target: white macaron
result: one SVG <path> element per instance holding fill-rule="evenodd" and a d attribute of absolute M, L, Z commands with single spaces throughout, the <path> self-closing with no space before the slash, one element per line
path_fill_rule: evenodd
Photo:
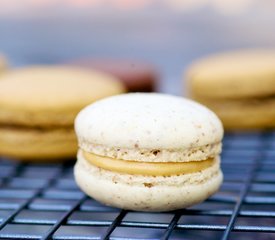
<path fill-rule="evenodd" d="M 220 162 L 221 142 L 223 135 L 223 126 L 215 114 L 205 107 L 193 101 L 179 97 L 162 94 L 142 93 L 132 93 L 119 95 L 101 100 L 83 109 L 78 115 L 75 121 L 75 127 L 79 144 L 78 158 L 75 168 L 75 175 L 76 181 L 80 188 L 90 196 L 107 205 L 125 209 L 145 211 L 166 211 L 184 208 L 203 201 L 218 190 L 222 181 L 222 173 L 220 169 Z"/>

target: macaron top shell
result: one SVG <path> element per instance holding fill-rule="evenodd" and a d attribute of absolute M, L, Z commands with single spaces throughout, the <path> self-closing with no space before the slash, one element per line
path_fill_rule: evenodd
<path fill-rule="evenodd" d="M 55 67 L 37 66 L 15 70 L 5 74 L 0 82 L 0 122 L 7 121 L 4 117 L 10 118 L 10 115 L 19 114 L 29 114 L 29 116 L 36 114 L 37 118 L 35 117 L 30 121 L 24 121 L 28 124 L 43 122 L 45 118 L 51 119 L 51 113 L 55 116 L 60 115 L 60 117 L 68 116 L 72 113 L 70 117 L 66 122 L 72 125 L 75 115 L 85 106 L 101 98 L 117 94 L 124 92 L 124 86 L 111 76 L 91 71 L 61 67 Z M 22 119 L 18 116 L 11 119 L 20 123 Z M 40 113 L 44 113 L 43 118 L 40 118 Z M 58 121 L 53 118 L 53 124 Z"/>
<path fill-rule="evenodd" d="M 99 101 L 85 108 L 80 112 L 75 121 L 75 128 L 81 146 L 83 142 L 110 147 L 133 149 L 186 149 L 198 147 L 220 142 L 223 136 L 223 128 L 221 122 L 214 113 L 205 107 L 193 101 L 179 97 L 162 94 L 146 93 L 134 93 L 130 94 L 124 94 L 107 98 Z"/>
<path fill-rule="evenodd" d="M 254 50 L 245 50 L 221 53 L 204 58 L 193 63 L 190 67 L 187 73 L 187 79 L 194 96 L 217 98 L 235 98 L 258 97 L 275 94 L 275 50 L 259 49 Z"/>
<path fill-rule="evenodd" d="M 108 96 L 112 94 L 123 90 L 120 83 L 113 81 L 113 77 L 100 73 L 76 69 L 72 69 L 59 67 L 32 67 L 30 68 L 20 69 L 12 72 L 3 77 L 0 87 L 0 104 L 6 106 L 8 105 L 12 108 L 19 108 L 34 111 L 44 109 L 64 109 L 82 106 L 105 95 Z"/>

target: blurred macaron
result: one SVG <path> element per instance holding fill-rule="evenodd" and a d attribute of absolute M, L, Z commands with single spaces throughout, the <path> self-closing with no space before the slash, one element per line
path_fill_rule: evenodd
<path fill-rule="evenodd" d="M 158 74 L 155 68 L 150 64 L 140 61 L 136 60 L 116 59 L 99 59 L 88 58 L 84 59 L 80 59 L 68 62 L 68 64 L 75 66 L 93 70 L 97 70 L 102 72 L 107 73 L 115 77 L 121 81 L 125 86 L 128 92 L 149 92 L 156 91 L 157 89 L 158 78 Z"/>
<path fill-rule="evenodd" d="M 250 49 L 248 50 L 241 50 L 222 53 L 206 57 L 196 61 L 188 68 L 186 77 L 188 88 L 189 96 L 206 105 L 218 115 L 222 121 L 226 129 L 250 129 L 275 128 L 275 49 Z"/>
<path fill-rule="evenodd" d="M 21 160 L 41 161 L 57 159 L 74 158 L 77 150 L 77 143 L 73 127 L 75 117 L 82 108 L 95 101 L 108 96 L 119 94 L 125 91 L 124 86 L 113 77 L 100 73 L 81 69 L 77 69 L 62 67 L 34 66 L 10 71 L 4 75 L 0 83 L 0 155 Z"/>

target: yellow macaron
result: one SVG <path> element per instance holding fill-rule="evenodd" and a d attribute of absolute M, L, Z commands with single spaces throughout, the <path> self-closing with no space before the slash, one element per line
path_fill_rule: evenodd
<path fill-rule="evenodd" d="M 124 92 L 124 87 L 111 76 L 96 72 L 64 67 L 35 66 L 26 68 L 15 70 L 5 74 L 0 82 L 0 155 L 24 159 L 47 159 L 66 158 L 73 157 L 77 149 L 77 144 L 73 128 L 74 119 L 78 112 L 85 106 L 99 99 Z"/>
<path fill-rule="evenodd" d="M 189 68 L 186 75 L 187 87 L 189 96 L 208 106 L 211 109 L 216 112 L 221 119 L 226 129 L 245 129 L 266 128 L 275 127 L 275 111 L 273 111 L 275 103 L 275 50 L 259 49 L 243 50 L 222 53 L 214 55 L 195 61 Z"/>

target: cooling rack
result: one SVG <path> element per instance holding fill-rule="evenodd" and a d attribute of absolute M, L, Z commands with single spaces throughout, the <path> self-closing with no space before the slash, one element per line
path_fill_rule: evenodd
<path fill-rule="evenodd" d="M 224 182 L 219 192 L 204 202 L 191 208 L 165 213 L 147 213 L 127 211 L 104 206 L 83 194 L 76 185 L 73 178 L 73 162 L 60 165 L 48 165 L 22 164 L 1 158 L 0 167 L 0 239 L 54 239 L 58 240 L 73 239 L 77 240 L 100 239 L 215 239 L 275 239 L 275 132 L 255 132 L 253 133 L 231 133 L 225 135 L 222 159 L 222 167 L 224 174 Z"/>

